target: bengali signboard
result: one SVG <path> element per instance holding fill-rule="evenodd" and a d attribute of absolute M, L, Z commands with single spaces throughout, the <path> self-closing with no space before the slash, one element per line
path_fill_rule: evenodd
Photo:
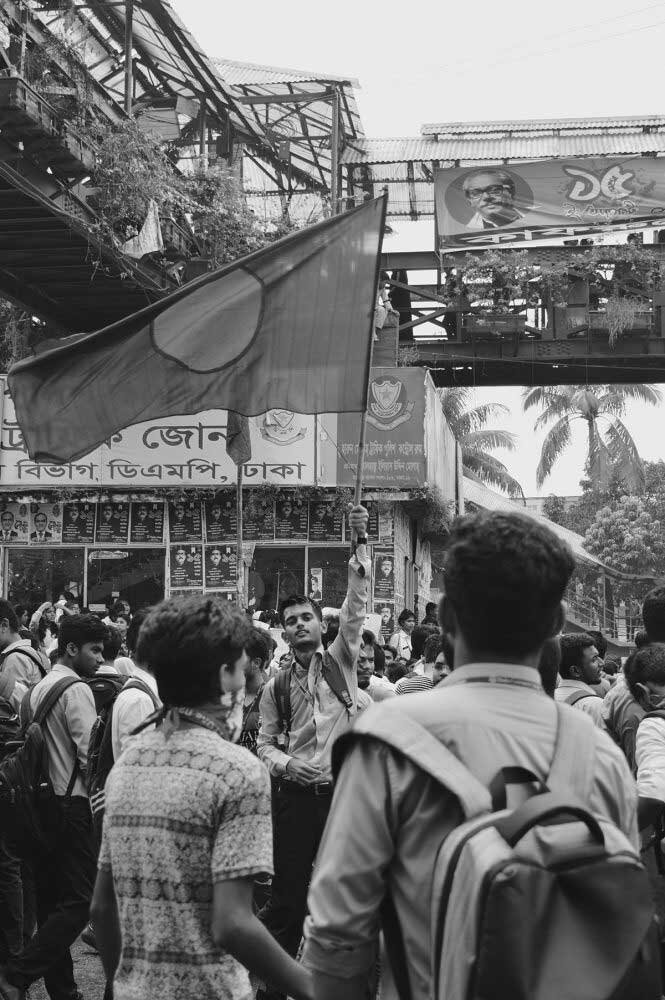
<path fill-rule="evenodd" d="M 236 480 L 236 466 L 226 453 L 227 412 L 222 410 L 205 411 L 195 415 L 171 417 L 135 425 L 116 434 L 107 442 L 83 458 L 62 465 L 32 461 L 28 456 L 6 381 L 2 378 L 3 407 L 0 443 L 0 485 L 36 489 L 51 485 L 63 487 L 106 486 L 111 488 L 220 486 L 233 485 Z M 252 457 L 242 470 L 247 485 L 273 484 L 281 486 L 314 485 L 315 418 L 280 409 L 249 419 Z"/>
<path fill-rule="evenodd" d="M 427 482 L 427 474 L 424 444 L 425 405 L 424 374 L 421 369 L 398 368 L 382 369 L 374 368 L 369 386 L 364 474 L 364 487 L 403 488 L 422 486 Z M 351 485 L 355 484 L 360 425 L 360 414 L 340 414 L 337 423 L 337 481 L 339 485 Z"/>
<path fill-rule="evenodd" d="M 665 219 L 665 172 L 661 159 L 647 157 L 619 158 L 602 157 L 562 158 L 556 160 L 508 164 L 504 166 L 481 166 L 435 170 L 434 191 L 437 244 L 440 249 L 481 247 L 534 239 L 560 238 L 567 235 L 577 235 L 641 222 L 662 224 Z"/>

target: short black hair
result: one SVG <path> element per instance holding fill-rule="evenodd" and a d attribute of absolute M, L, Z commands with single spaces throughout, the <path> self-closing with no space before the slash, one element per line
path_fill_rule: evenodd
<path fill-rule="evenodd" d="M 322 622 L 322 613 L 321 608 L 318 602 L 304 595 L 293 594 L 286 597 L 281 603 L 279 607 L 279 616 L 282 627 L 284 624 L 284 618 L 285 612 L 288 608 L 301 605 L 310 605 L 315 613 L 317 618 Z"/>
<path fill-rule="evenodd" d="M 431 601 L 426 603 L 425 608 L 425 617 L 427 617 L 433 613 L 436 609 L 436 603 Z"/>
<path fill-rule="evenodd" d="M 412 658 L 419 659 L 423 654 L 426 642 L 431 636 L 435 636 L 440 634 L 438 627 L 433 625 L 415 625 L 411 635 L 411 640 Z"/>
<path fill-rule="evenodd" d="M 594 644 L 601 658 L 604 659 L 607 651 L 608 644 L 606 638 L 600 630 L 587 629 L 586 634 L 590 636 L 594 640 Z"/>
<path fill-rule="evenodd" d="M 130 655 L 135 656 L 140 660 L 138 656 L 138 645 L 140 630 L 141 626 L 151 609 L 151 607 L 144 607 L 134 613 L 129 624 L 126 636 L 126 643 Z"/>
<path fill-rule="evenodd" d="M 83 615 L 64 615 L 60 618 L 58 633 L 58 654 L 62 655 L 66 652 L 68 644 L 72 643 L 79 648 L 88 643 L 95 642 L 105 643 L 108 635 L 108 628 L 95 614 L 87 614 Z"/>
<path fill-rule="evenodd" d="M 362 645 L 375 645 L 377 640 L 375 634 L 371 631 L 366 629 L 362 633 Z"/>
<path fill-rule="evenodd" d="M 650 641 L 649 636 L 646 630 L 642 629 L 637 631 L 634 635 L 634 642 L 636 649 L 639 649 L 649 645 Z"/>
<path fill-rule="evenodd" d="M 660 586 L 651 590 L 645 597 L 642 609 L 642 615 L 644 628 L 648 635 L 650 642 L 665 643 L 665 586 Z"/>
<path fill-rule="evenodd" d="M 245 650 L 250 659 L 260 659 L 262 668 L 267 665 L 271 658 L 272 652 L 271 638 L 268 632 L 255 626 L 251 626 L 249 638 L 245 646 Z"/>
<path fill-rule="evenodd" d="M 108 662 L 114 660 L 118 657 L 122 644 L 122 637 L 119 631 L 114 627 L 107 628 L 107 636 L 104 641 L 103 652 L 104 660 Z"/>
<path fill-rule="evenodd" d="M 399 654 L 397 648 L 392 645 L 388 644 L 384 646 L 384 651 L 390 651 L 393 656 L 393 660 L 398 660 Z"/>
<path fill-rule="evenodd" d="M 423 652 L 423 658 L 424 662 L 429 663 L 435 662 L 438 656 L 443 650 L 443 637 L 440 633 L 429 635 L 426 641 Z"/>
<path fill-rule="evenodd" d="M 141 627 L 139 641 L 143 661 L 155 676 L 161 700 L 167 706 L 195 707 L 207 701 L 218 699 L 222 695 L 219 675 L 222 664 L 232 666 L 240 657 L 249 641 L 251 626 L 245 615 L 226 601 L 218 601 L 209 596 L 190 596 L 167 599 L 152 608 Z"/>
<path fill-rule="evenodd" d="M 571 679 L 571 667 L 575 666 L 577 667 L 581 666 L 583 651 L 595 645 L 595 641 L 590 634 L 579 632 L 581 633 L 567 633 L 560 636 L 560 643 L 561 659 L 559 669 L 560 674 L 563 679 Z"/>
<path fill-rule="evenodd" d="M 537 668 L 540 676 L 543 689 L 550 697 L 554 697 L 561 660 L 561 649 L 559 637 L 555 636 L 545 641 L 542 647 Z"/>
<path fill-rule="evenodd" d="M 640 693 L 637 689 L 637 684 L 649 681 L 665 686 L 665 643 L 653 643 L 635 651 L 628 659 L 624 667 L 624 674 L 631 694 L 637 699 Z"/>
<path fill-rule="evenodd" d="M 404 609 L 400 614 L 398 618 L 398 623 L 400 626 L 404 624 L 404 622 L 410 618 L 413 618 L 415 622 L 415 614 L 412 610 L 408 609 Z"/>
<path fill-rule="evenodd" d="M 388 666 L 387 671 L 387 675 L 388 679 L 392 684 L 396 684 L 398 680 L 399 680 L 406 676 L 407 670 L 405 665 L 400 662 L 396 662 Z"/>
<path fill-rule="evenodd" d="M 549 529 L 528 515 L 517 512 L 481 512 L 459 518 L 454 522 L 447 542 L 444 561 L 445 592 L 464 636 L 474 650 L 506 656 L 520 656 L 537 651 L 557 627 L 560 604 L 575 564 L 571 549 Z"/>
<path fill-rule="evenodd" d="M 19 628 L 19 620 L 15 610 L 9 602 L 3 599 L 0 599 L 0 620 L 6 620 L 11 631 L 14 632 L 18 632 Z"/>
<path fill-rule="evenodd" d="M 448 633 L 442 633 L 442 648 L 446 664 L 450 671 L 454 671 L 455 662 L 454 653 L 454 646 Z"/>

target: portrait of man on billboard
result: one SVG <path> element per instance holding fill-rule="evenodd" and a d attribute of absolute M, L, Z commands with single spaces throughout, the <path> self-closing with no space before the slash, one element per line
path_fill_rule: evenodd
<path fill-rule="evenodd" d="M 511 224 L 522 218 L 524 213 L 515 204 L 516 190 L 515 181 L 508 172 L 499 168 L 484 168 L 471 170 L 463 179 L 463 189 L 464 195 L 474 213 L 466 224 L 468 229 L 479 230 L 500 228 Z"/>

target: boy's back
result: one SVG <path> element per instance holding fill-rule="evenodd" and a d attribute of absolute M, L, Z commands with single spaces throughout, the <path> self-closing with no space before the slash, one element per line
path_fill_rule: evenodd
<path fill-rule="evenodd" d="M 181 992 L 207 1000 L 243 1000 L 250 997 L 248 974 L 237 961 L 216 946 L 211 935 L 213 883 L 272 871 L 269 777 L 261 764 L 247 751 L 202 728 L 182 724 L 166 736 L 163 730 L 143 734 L 128 748 L 109 776 L 100 869 L 112 869 L 123 936 L 120 966 L 114 984 L 115 1000 L 164 1000 Z"/>

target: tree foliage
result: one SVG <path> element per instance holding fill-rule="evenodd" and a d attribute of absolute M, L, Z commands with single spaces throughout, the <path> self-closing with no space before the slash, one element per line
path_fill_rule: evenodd
<path fill-rule="evenodd" d="M 543 443 L 536 475 L 538 486 L 542 486 L 570 445 L 574 426 L 578 423 L 586 424 L 587 448 L 585 468 L 587 474 L 597 488 L 606 490 L 613 475 L 618 475 L 628 492 L 642 492 L 644 488 L 644 468 L 635 443 L 623 420 L 629 401 L 636 400 L 656 405 L 662 401 L 662 394 L 655 386 L 641 384 L 618 384 L 614 385 L 578 386 L 571 385 L 535 387 L 523 390 L 523 410 L 538 408 L 542 411 L 534 423 L 534 431 L 549 427 Z"/>
<path fill-rule="evenodd" d="M 648 497 L 634 496 L 622 496 L 619 500 L 600 509 L 585 535 L 584 543 L 587 550 L 615 569 L 625 573 L 660 576 L 665 574 L 665 530 L 662 522 L 654 520 L 654 501 Z"/>
<path fill-rule="evenodd" d="M 438 390 L 445 417 L 462 452 L 464 474 L 493 488 L 498 488 L 512 497 L 523 497 L 524 493 L 520 484 L 509 472 L 506 466 L 490 453 L 497 449 L 515 450 L 516 440 L 512 433 L 489 426 L 494 419 L 509 411 L 503 404 L 482 404 L 475 407 L 471 405 L 472 391 L 469 387 L 450 387 Z"/>

